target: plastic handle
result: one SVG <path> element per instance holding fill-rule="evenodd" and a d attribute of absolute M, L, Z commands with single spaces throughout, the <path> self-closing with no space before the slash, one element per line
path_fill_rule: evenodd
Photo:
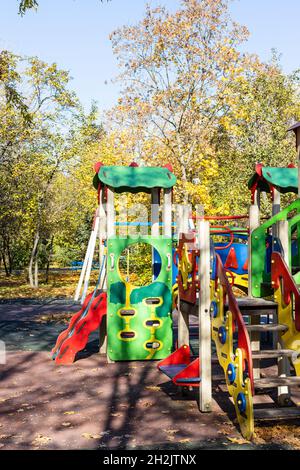
<path fill-rule="evenodd" d="M 111 270 L 114 270 L 115 266 L 115 256 L 114 254 L 110 254 L 111 262 Z"/>
<path fill-rule="evenodd" d="M 167 268 L 169 271 L 171 268 L 171 255 L 169 254 L 167 254 L 168 263 Z"/>

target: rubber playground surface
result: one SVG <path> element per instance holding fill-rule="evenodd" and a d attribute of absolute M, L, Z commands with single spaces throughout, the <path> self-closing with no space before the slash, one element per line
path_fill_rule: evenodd
<path fill-rule="evenodd" d="M 0 304 L 0 339 L 6 343 L 7 360 L 5 365 L 0 365 L 0 449 L 178 449 L 288 449 L 295 448 L 292 443 L 278 441 L 271 438 L 266 442 L 258 439 L 256 444 L 247 442 L 242 439 L 234 421 L 235 413 L 224 387 L 218 382 L 214 383 L 213 394 L 213 412 L 209 414 L 199 414 L 196 392 L 184 397 L 157 369 L 155 362 L 143 362 L 106 364 L 106 359 L 98 354 L 98 332 L 91 335 L 87 348 L 79 354 L 76 363 L 69 367 L 57 367 L 50 357 L 50 352 L 59 333 L 66 328 L 66 323 L 61 323 L 61 317 L 78 312 L 78 304 L 49 300 L 42 303 L 29 301 L 4 303 Z"/>

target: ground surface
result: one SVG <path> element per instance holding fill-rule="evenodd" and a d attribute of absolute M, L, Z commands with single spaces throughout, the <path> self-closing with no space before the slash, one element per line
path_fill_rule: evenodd
<path fill-rule="evenodd" d="M 98 341 L 97 334 L 93 334 L 86 350 L 80 354 L 76 363 L 69 367 L 57 367 L 51 360 L 49 352 L 55 343 L 57 335 L 63 330 L 70 315 L 78 310 L 78 305 L 67 302 L 47 300 L 40 304 L 29 300 L 0 304 L 0 340 L 5 341 L 7 349 L 7 363 L 0 366 L 0 449 L 111 449 L 118 448 L 175 449 L 186 448 L 233 449 L 300 448 L 300 433 L 297 426 L 265 428 L 259 432 L 255 443 L 245 443 L 234 423 L 234 410 L 223 387 L 215 383 L 214 390 L 213 413 L 205 415 L 199 413 L 196 399 L 198 395 L 190 395 L 189 399 L 181 397 L 165 376 L 158 372 L 155 363 L 120 363 L 107 365 L 105 359 L 97 354 Z"/>

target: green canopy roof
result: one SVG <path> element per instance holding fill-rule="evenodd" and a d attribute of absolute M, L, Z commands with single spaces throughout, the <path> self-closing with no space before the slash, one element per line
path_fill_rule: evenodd
<path fill-rule="evenodd" d="M 274 187 L 280 192 L 285 194 L 290 192 L 297 193 L 298 191 L 298 168 L 282 168 L 262 167 L 262 172 L 260 174 L 256 172 L 249 181 L 248 186 L 250 190 L 253 187 L 255 183 L 258 183 L 258 187 L 261 191 L 266 192 L 270 192 L 270 186 Z"/>
<path fill-rule="evenodd" d="M 94 185 L 97 189 L 99 181 L 103 184 L 112 188 L 118 193 L 125 192 L 130 192 L 134 193 L 143 192 L 150 193 L 152 188 L 158 188 L 167 189 L 171 188 L 175 185 L 177 180 L 174 174 L 168 168 L 154 167 L 136 167 L 114 166 L 102 166 L 99 171 L 94 180 Z"/>

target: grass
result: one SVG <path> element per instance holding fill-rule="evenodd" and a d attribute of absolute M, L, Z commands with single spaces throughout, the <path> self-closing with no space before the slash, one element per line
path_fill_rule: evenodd
<path fill-rule="evenodd" d="M 73 298 L 80 275 L 80 271 L 67 271 L 51 270 L 49 274 L 49 281 L 47 285 L 44 280 L 44 273 L 41 273 L 40 278 L 39 288 L 34 289 L 29 286 L 25 273 L 14 274 L 7 278 L 3 272 L 0 273 L 0 299 L 19 299 L 24 298 L 39 299 L 43 299 L 51 297 L 68 299 Z M 90 286 L 94 288 L 97 276 L 97 271 L 93 271 L 91 277 Z"/>

